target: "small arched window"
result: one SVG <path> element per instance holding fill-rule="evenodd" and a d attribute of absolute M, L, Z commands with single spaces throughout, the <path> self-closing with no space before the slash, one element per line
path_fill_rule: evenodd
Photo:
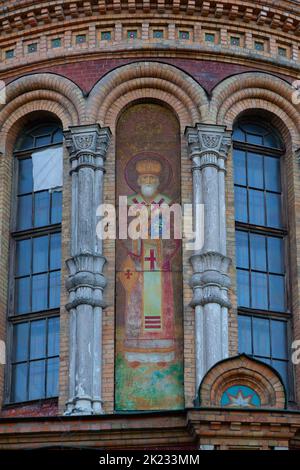
<path fill-rule="evenodd" d="M 235 196 L 237 290 L 238 295 L 239 331 L 239 351 L 244 352 L 272 366 L 278 371 L 291 395 L 291 376 L 289 372 L 288 349 L 287 343 L 290 314 L 290 305 L 287 284 L 287 258 L 286 254 L 288 237 L 284 206 L 284 200 L 282 176 L 282 157 L 284 153 L 283 142 L 275 130 L 264 122 L 255 121 L 239 121 L 235 127 L 233 135 L 234 147 L 234 174 Z"/>
<path fill-rule="evenodd" d="M 7 392 L 7 401 L 12 402 L 21 402 L 58 396 L 59 342 L 59 320 L 60 296 L 62 194 L 63 158 L 62 142 L 63 138 L 61 126 L 54 122 L 38 123 L 24 129 L 15 146 L 15 181 L 13 198 L 11 244 L 11 293 L 8 308 L 8 316 L 10 335 L 10 371 Z"/>

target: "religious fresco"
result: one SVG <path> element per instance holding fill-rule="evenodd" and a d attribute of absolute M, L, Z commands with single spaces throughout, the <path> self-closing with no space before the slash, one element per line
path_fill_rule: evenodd
<path fill-rule="evenodd" d="M 116 410 L 145 410 L 178 409 L 183 408 L 183 373 L 182 280 L 181 241 L 173 238 L 165 240 L 160 237 L 163 229 L 161 216 L 151 213 L 162 204 L 180 203 L 180 137 L 178 121 L 170 110 L 156 103 L 139 103 L 128 108 L 121 116 L 118 123 L 116 136 L 117 140 L 117 202 L 120 196 L 126 196 L 128 208 L 133 205 L 147 208 L 149 220 L 149 237 L 145 239 L 118 239 L 116 249 L 117 274 L 116 279 L 116 321 L 115 406 Z"/>

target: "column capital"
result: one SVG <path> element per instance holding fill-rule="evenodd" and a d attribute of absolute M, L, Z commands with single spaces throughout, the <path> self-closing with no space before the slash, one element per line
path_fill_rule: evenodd
<path fill-rule="evenodd" d="M 206 166 L 214 166 L 224 169 L 224 162 L 227 158 L 228 152 L 231 146 L 231 131 L 227 131 L 225 126 L 218 125 L 197 123 L 194 127 L 186 127 L 185 131 L 185 135 L 188 142 L 190 158 L 193 160 L 194 168 L 197 168 L 201 169 Z"/>
<path fill-rule="evenodd" d="M 229 268 L 231 263 L 231 259 L 217 252 L 207 252 L 205 253 L 192 255 L 190 259 L 193 269 L 193 274 L 190 283 L 194 293 L 191 305 L 195 307 L 199 305 L 202 306 L 209 303 L 216 303 L 223 307 L 231 308 L 231 305 L 228 298 L 228 290 L 231 284 L 228 274 Z"/>
<path fill-rule="evenodd" d="M 103 165 L 111 136 L 111 132 L 109 128 L 101 128 L 99 124 L 94 124 L 90 125 L 72 126 L 64 133 L 67 147 L 70 153 L 71 173 L 78 170 L 83 167 L 90 167 L 94 169 L 103 169 Z"/>

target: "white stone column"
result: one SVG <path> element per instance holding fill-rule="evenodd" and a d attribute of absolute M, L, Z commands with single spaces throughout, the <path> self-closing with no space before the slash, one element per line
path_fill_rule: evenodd
<path fill-rule="evenodd" d="M 228 152 L 231 145 L 231 133 L 223 126 L 203 124 L 196 124 L 195 128 L 187 127 L 185 133 L 189 148 L 189 155 L 192 161 L 193 185 L 193 205 L 204 204 L 204 244 L 202 249 L 192 255 L 190 259 L 193 269 L 191 284 L 193 291 L 193 297 L 192 304 L 195 308 L 196 397 L 198 394 L 199 386 L 206 372 L 216 363 L 228 356 L 228 310 L 230 306 L 228 298 L 228 290 L 230 283 L 228 272 L 230 260 L 226 255 L 226 219 L 225 196 L 225 164 Z M 196 218 L 200 212 L 194 210 L 196 230 L 201 230 L 200 221 Z"/>
<path fill-rule="evenodd" d="M 103 182 L 104 164 L 111 133 L 108 128 L 102 128 L 97 124 L 94 125 L 74 126 L 65 132 L 66 144 L 70 154 L 72 185 L 71 257 L 67 262 L 69 277 L 66 284 L 69 294 L 69 302 L 66 307 L 69 312 L 69 336 L 69 400 L 67 404 L 66 415 L 86 415 L 102 413 L 102 397 L 101 386 L 102 364 L 102 311 L 104 307 L 103 292 L 106 282 L 103 272 L 103 268 L 106 261 L 102 253 L 102 240 L 98 239 L 96 232 L 97 221 L 96 216 L 97 207 L 103 202 Z"/>

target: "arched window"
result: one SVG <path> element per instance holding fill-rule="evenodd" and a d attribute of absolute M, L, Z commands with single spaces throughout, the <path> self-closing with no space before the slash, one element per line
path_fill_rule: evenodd
<path fill-rule="evenodd" d="M 281 166 L 284 149 L 281 139 L 274 129 L 264 123 L 249 121 L 240 121 L 235 127 L 233 136 L 234 144 L 235 217 L 236 223 L 236 254 L 239 332 L 239 351 L 244 352 L 274 367 L 280 374 L 290 395 L 292 388 L 289 376 L 288 345 L 288 326 L 290 315 L 290 306 L 287 285 L 287 222 L 285 217 Z"/>
<path fill-rule="evenodd" d="M 15 146 L 14 161 L 15 181 L 13 195 L 11 246 L 11 266 L 10 299 L 8 307 L 8 315 L 10 339 L 10 370 L 7 391 L 7 402 L 20 402 L 58 396 L 59 340 L 60 274 L 61 264 L 62 171 L 63 160 L 62 147 L 63 134 L 60 125 L 55 122 L 47 122 L 34 125 L 24 129 Z"/>

